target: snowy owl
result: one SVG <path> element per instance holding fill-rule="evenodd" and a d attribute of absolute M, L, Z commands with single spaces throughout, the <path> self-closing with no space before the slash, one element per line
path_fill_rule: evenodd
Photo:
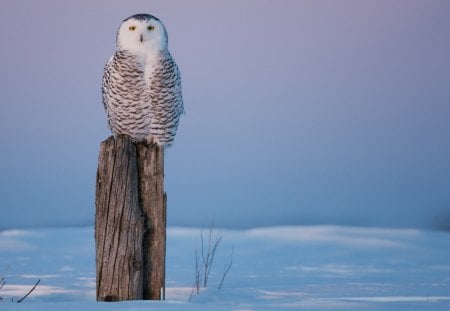
<path fill-rule="evenodd" d="M 168 49 L 168 37 L 166 29 L 159 19 L 149 14 L 136 14 L 124 20 L 119 27 L 116 40 L 117 48 L 115 53 L 108 61 L 105 67 L 102 84 L 102 97 L 107 116 L 109 126 L 114 136 L 122 134 L 129 136 L 135 142 L 147 141 L 162 146 L 170 146 L 174 139 L 178 125 L 180 116 L 184 111 L 181 87 L 181 81 L 180 72 Z"/>

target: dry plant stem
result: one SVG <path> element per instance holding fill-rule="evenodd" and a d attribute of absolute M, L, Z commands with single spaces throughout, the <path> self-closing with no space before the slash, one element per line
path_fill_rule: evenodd
<path fill-rule="evenodd" d="M 40 282 L 41 281 L 39 278 L 38 280 L 28 293 L 23 297 L 16 302 L 19 303 L 20 303 L 28 297 L 35 289 Z"/>
<path fill-rule="evenodd" d="M 198 252 L 197 248 L 195 248 L 195 279 L 193 287 L 189 298 L 189 302 L 191 301 L 194 294 L 195 293 L 198 295 L 200 292 L 200 281 L 202 272 L 200 266 Z"/>
<path fill-rule="evenodd" d="M 0 290 L 3 288 L 6 283 L 5 278 L 6 277 L 0 277 Z"/>
<path fill-rule="evenodd" d="M 200 283 L 201 275 L 202 271 L 200 266 L 198 253 L 196 248 L 195 254 L 196 266 L 196 279 L 195 283 L 196 287 L 196 293 L 199 294 L 200 292 Z"/>
<path fill-rule="evenodd" d="M 221 281 L 218 287 L 219 291 L 222 288 L 224 281 L 228 273 L 232 266 L 233 262 L 234 247 L 233 245 L 231 252 L 230 258 L 230 262 L 226 265 L 225 264 L 224 270 Z"/>
<path fill-rule="evenodd" d="M 195 256 L 195 279 L 189 299 L 189 303 L 191 301 L 194 294 L 200 294 L 200 287 L 201 283 L 206 289 L 209 277 L 217 250 L 222 238 L 221 234 L 217 234 L 214 238 L 213 235 L 213 225 L 211 225 L 207 241 L 205 241 L 202 230 L 200 235 L 201 243 L 201 257 L 202 263 L 200 263 L 199 253 L 197 247 L 196 247 L 194 252 Z M 230 258 L 230 262 L 225 265 L 221 280 L 217 289 L 221 289 L 226 277 L 232 266 L 233 262 L 234 246 L 231 251 Z"/>
<path fill-rule="evenodd" d="M 205 256 L 204 248 L 203 231 L 201 234 L 202 255 L 204 270 L 203 282 L 203 286 L 206 287 L 208 282 L 209 276 L 212 266 L 217 248 L 221 241 L 222 237 L 221 235 L 217 235 L 213 241 L 212 235 L 213 229 L 213 225 L 211 225 L 209 232 L 208 242 L 207 245 L 208 248 Z"/>
<path fill-rule="evenodd" d="M 4 277 L 0 277 L 0 290 L 3 288 L 6 283 L 5 279 Z M 0 301 L 3 301 L 3 299 L 0 295 Z"/>
<path fill-rule="evenodd" d="M 0 276 L 0 291 L 3 288 L 6 283 L 5 276 Z M 6 268 L 6 273 L 11 267 L 11 265 L 8 265 L 7 270 Z M 0 301 L 2 301 L 3 300 L 1 296 L 0 297 Z"/>

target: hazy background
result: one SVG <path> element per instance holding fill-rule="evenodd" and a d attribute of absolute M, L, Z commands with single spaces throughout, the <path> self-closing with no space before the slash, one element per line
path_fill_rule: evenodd
<path fill-rule="evenodd" d="M 182 72 L 186 113 L 182 120 L 174 146 L 166 154 L 166 183 L 169 225 L 208 226 L 212 220 L 216 225 L 234 228 L 289 224 L 338 224 L 353 225 L 450 228 L 450 0 L 302 1 L 237 0 L 231 1 L 98 1 L 21 0 L 0 2 L 0 229 L 29 226 L 93 225 L 95 180 L 99 143 L 110 135 L 101 102 L 100 87 L 104 63 L 115 50 L 115 34 L 121 20 L 135 13 L 147 12 L 159 16 L 169 31 L 169 47 Z"/>

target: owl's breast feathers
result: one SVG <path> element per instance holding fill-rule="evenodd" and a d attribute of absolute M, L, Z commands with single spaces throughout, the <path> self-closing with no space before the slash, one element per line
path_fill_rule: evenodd
<path fill-rule="evenodd" d="M 181 88 L 181 79 L 178 67 L 168 51 L 160 52 L 152 62 L 146 65 L 139 57 L 123 50 L 118 50 L 106 64 L 103 79 L 102 90 L 103 102 L 107 115 L 109 125 L 114 135 L 125 134 L 137 142 L 144 140 L 150 134 L 157 138 L 160 144 L 168 146 L 172 143 L 178 126 L 180 115 L 184 112 Z"/>

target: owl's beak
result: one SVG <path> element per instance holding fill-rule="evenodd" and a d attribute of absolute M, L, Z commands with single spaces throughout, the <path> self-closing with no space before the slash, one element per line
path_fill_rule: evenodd
<path fill-rule="evenodd" d="M 143 42 L 143 35 L 141 33 L 140 38 L 140 42 Z"/>

